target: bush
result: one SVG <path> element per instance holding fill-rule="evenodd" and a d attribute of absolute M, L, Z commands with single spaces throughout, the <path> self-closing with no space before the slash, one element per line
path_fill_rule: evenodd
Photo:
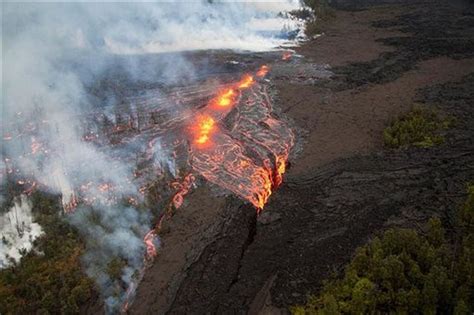
<path fill-rule="evenodd" d="M 308 297 L 307 304 L 290 308 L 293 314 L 356 314 L 381 313 L 468 314 L 474 310 L 474 187 L 470 185 L 468 199 L 460 211 L 455 246 L 451 246 L 445 238 L 445 232 L 439 219 L 430 219 L 427 235 L 421 235 L 410 229 L 392 229 L 385 232 L 381 238 L 376 238 L 367 245 L 358 249 L 354 257 L 346 269 L 342 279 L 335 279 L 325 282 L 322 293 Z"/>
<path fill-rule="evenodd" d="M 389 127 L 385 128 L 383 135 L 384 142 L 386 146 L 394 148 L 406 147 L 411 145 L 421 147 L 430 147 L 444 142 L 444 137 L 440 133 L 441 130 L 449 128 L 453 122 L 452 119 L 445 118 L 441 118 L 435 111 L 422 109 L 423 108 L 416 107 L 415 109 L 391 123 Z"/>
<path fill-rule="evenodd" d="M 61 209 L 57 198 L 37 192 L 33 197 L 33 211 L 38 222 L 42 226 L 45 233 L 36 241 L 35 250 L 25 255 L 20 262 L 0 271 L 0 314 L 68 314 L 77 313 L 81 305 L 89 300 L 94 289 L 92 280 L 85 275 L 81 267 L 80 259 L 84 250 L 84 245 L 76 230 L 63 220 L 58 214 Z"/>

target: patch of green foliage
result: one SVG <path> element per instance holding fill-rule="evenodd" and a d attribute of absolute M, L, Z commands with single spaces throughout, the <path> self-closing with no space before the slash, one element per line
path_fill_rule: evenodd
<path fill-rule="evenodd" d="M 392 229 L 385 232 L 381 238 L 376 238 L 366 245 L 357 250 L 355 256 L 345 270 L 343 278 L 327 281 L 319 295 L 310 296 L 306 305 L 291 307 L 292 313 L 298 315 L 331 314 L 471 314 L 474 310 L 474 187 L 472 184 L 468 190 L 469 194 L 466 202 L 459 213 L 454 247 L 445 237 L 445 232 L 439 219 L 430 219 L 428 232 L 423 236 L 410 229 Z"/>
<path fill-rule="evenodd" d="M 335 10 L 330 7 L 328 0 L 304 0 L 305 5 L 311 8 L 314 12 L 316 19 L 309 21 L 306 26 L 306 34 L 309 36 L 323 33 L 324 24 L 326 23 L 335 17 Z"/>
<path fill-rule="evenodd" d="M 453 120 L 448 118 L 442 118 L 436 111 L 424 109 L 420 107 L 415 107 L 413 110 L 392 122 L 390 126 L 386 128 L 383 133 L 384 144 L 389 147 L 396 148 L 411 146 L 424 147 L 430 147 L 444 142 L 444 137 L 439 133 L 443 130 L 449 128 L 452 124 Z"/>
<path fill-rule="evenodd" d="M 84 250 L 84 245 L 77 231 L 61 218 L 59 214 L 62 211 L 57 198 L 37 192 L 32 196 L 33 210 L 36 220 L 43 228 L 44 234 L 35 241 L 35 250 L 23 256 L 20 262 L 0 271 L 0 314 L 71 314 L 78 313 L 81 305 L 90 299 L 94 289 L 93 282 L 84 273 L 81 267 L 80 259 Z"/>

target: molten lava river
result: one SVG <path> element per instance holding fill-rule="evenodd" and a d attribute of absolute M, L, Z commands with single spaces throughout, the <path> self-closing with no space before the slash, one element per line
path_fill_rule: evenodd
<path fill-rule="evenodd" d="M 264 79 L 270 69 L 263 65 L 254 75 L 245 74 L 240 81 L 219 87 L 217 93 L 210 95 L 205 106 L 196 106 L 188 108 L 184 116 L 181 110 L 175 119 L 162 113 L 163 122 L 149 128 L 148 132 L 150 139 L 148 147 L 151 152 L 158 135 L 174 129 L 176 137 L 171 137 L 168 143 L 177 156 L 183 154 L 183 150 L 178 154 L 180 147 L 187 151 L 186 166 L 191 169 L 182 180 L 171 183 L 175 192 L 170 202 L 176 210 L 182 205 L 185 196 L 193 186 L 196 174 L 246 200 L 255 206 L 258 212 L 262 210 L 273 190 L 281 184 L 290 151 L 294 143 L 294 134 L 286 122 L 278 118 L 273 110 L 272 103 Z M 144 261 L 152 261 L 157 254 L 155 241 L 167 212 L 163 212 L 154 229 L 145 235 L 144 240 L 147 250 Z M 129 287 L 122 310 L 126 311 L 136 286 Z M 186 139 L 181 138 L 184 133 Z M 201 90 L 197 94 L 203 94 Z"/>
<path fill-rule="evenodd" d="M 230 191 L 252 203 L 259 211 L 263 208 L 273 190 L 281 184 L 290 150 L 294 143 L 294 135 L 287 123 L 277 118 L 273 111 L 272 104 L 265 84 L 261 83 L 269 70 L 267 66 L 262 66 L 254 76 L 247 74 L 238 82 L 224 86 L 192 120 L 188 127 L 190 150 L 189 162 L 193 170 L 211 182 Z"/>
<path fill-rule="evenodd" d="M 133 165 L 133 171 L 120 181 L 113 183 L 97 178 L 90 178 L 69 171 L 65 165 L 50 174 L 61 191 L 64 212 L 71 213 L 81 204 L 115 207 L 124 203 L 134 206 L 147 199 L 154 205 L 164 206 L 165 210 L 160 212 L 158 222 L 144 237 L 146 252 L 143 267 L 128 288 L 123 308 L 127 309 L 144 269 L 157 254 L 158 235 L 163 218 L 182 205 L 186 194 L 191 190 L 198 176 L 251 203 L 260 212 L 273 191 L 281 184 L 290 151 L 294 144 L 294 134 L 287 122 L 278 117 L 273 108 L 267 76 L 270 69 L 264 65 L 252 73 L 241 74 L 230 73 L 218 83 L 210 79 L 185 86 L 149 89 L 138 95 L 129 95 L 112 109 L 116 116 L 107 114 L 107 110 L 99 109 L 78 117 L 78 123 L 84 127 L 81 140 L 100 150 L 104 150 L 121 165 Z M 23 158 L 48 159 L 52 156 L 61 154 L 50 147 L 48 142 L 43 140 L 37 130 L 52 128 L 47 119 L 35 124 L 28 122 L 30 118 L 20 112 L 18 116 L 24 118 L 27 129 L 17 134 L 11 133 L 4 134 L 3 141 L 18 141 L 30 138 L 30 146 L 23 146 L 25 152 L 19 157 L 6 158 L 7 173 L 14 178 L 27 196 L 38 190 L 48 189 L 27 174 L 23 174 L 13 162 Z M 128 191 L 119 185 L 130 185 L 138 189 Z M 71 185 L 62 185 L 66 173 Z M 169 184 L 170 177 L 175 181 Z"/>
<path fill-rule="evenodd" d="M 168 168 L 178 170 L 170 177 L 181 178 L 183 182 L 172 183 L 175 194 L 172 198 L 172 203 L 176 209 L 182 204 L 184 197 L 191 188 L 195 175 L 200 175 L 210 182 L 229 191 L 253 204 L 259 211 L 263 208 L 273 190 L 281 184 L 290 151 L 294 143 L 294 134 L 286 122 L 278 117 L 274 111 L 267 78 L 270 68 L 264 64 L 253 73 L 243 74 L 240 79 L 228 79 L 226 84 L 206 83 L 171 88 L 165 94 L 161 89 L 147 90 L 141 95 L 127 98 L 123 105 L 115 105 L 116 118 L 111 118 L 99 110 L 78 118 L 86 128 L 82 140 L 101 148 L 109 148 L 114 159 L 125 164 L 137 165 L 134 177 L 126 180 L 141 187 L 139 191 L 143 197 L 149 192 L 150 185 L 157 180 L 157 175 L 163 175 L 164 166 L 155 164 L 161 155 L 171 156 L 173 165 Z M 82 182 L 78 179 L 75 187 L 61 189 L 65 212 L 72 212 L 79 203 L 94 205 L 95 198 L 86 197 L 95 186 L 111 205 L 119 203 L 123 196 L 114 192 L 120 188 L 105 182 Z M 28 156 L 48 156 L 55 153 L 35 137 L 33 129 L 31 137 L 31 152 L 24 153 Z M 24 187 L 24 193 L 28 195 L 35 189 L 41 189 L 40 183 L 19 177 L 18 183 Z M 128 199 L 133 206 L 141 197 L 131 195 Z M 141 148 L 136 151 L 129 148 Z"/>

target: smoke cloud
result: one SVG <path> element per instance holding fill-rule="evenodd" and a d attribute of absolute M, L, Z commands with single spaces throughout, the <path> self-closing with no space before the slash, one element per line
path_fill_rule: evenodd
<path fill-rule="evenodd" d="M 31 204 L 25 195 L 21 195 L 20 197 L 15 199 L 13 205 L 8 212 L 0 215 L 0 225 L 2 228 L 0 232 L 1 243 L 0 244 L 0 268 L 3 268 L 9 265 L 11 261 L 18 262 L 22 256 L 21 252 L 24 251 L 26 252 L 32 249 L 34 240 L 43 233 L 40 225 L 32 221 L 34 221 L 31 210 Z"/>
<path fill-rule="evenodd" d="M 40 189 L 61 195 L 65 209 L 75 202 L 75 194 L 81 190 L 81 198 L 88 201 L 88 206 L 80 206 L 67 218 L 85 235 L 88 250 L 84 258 L 87 273 L 96 280 L 108 305 L 113 309 L 123 300 L 124 294 L 117 295 L 111 287 L 111 281 L 104 268 L 115 255 L 127 262 L 122 271 L 122 281 L 129 285 L 133 280 L 132 275 L 141 267 L 144 249 L 142 238 L 151 225 L 149 211 L 124 205 L 122 199 L 133 197 L 140 201 L 140 183 L 135 179 L 136 161 L 129 158 L 131 152 L 143 152 L 146 145 L 125 144 L 115 148 L 108 148 L 84 141 L 84 134 L 90 131 L 90 124 L 87 120 L 91 112 L 99 112 L 113 121 L 116 104 L 120 102 L 120 95 L 102 92 L 95 95 L 90 91 L 99 88 L 97 83 L 106 76 L 124 77 L 124 82 L 156 82 L 169 85 L 191 81 L 196 77 L 193 65 L 181 52 L 190 50 L 223 49 L 265 51 L 285 44 L 289 33 L 300 37 L 303 23 L 279 13 L 299 8 L 299 1 L 266 2 L 222 2 L 213 3 L 202 2 L 151 3 L 2 3 L 2 57 L 1 122 L 3 135 L 2 160 L 2 187 L 7 177 L 15 180 L 22 178 L 34 180 Z M 30 228 L 21 237 L 9 228 L 10 211 L 0 219 L 1 235 L 8 235 L 8 243 L 14 245 L 0 251 L 0 267 L 4 266 L 6 252 L 17 260 L 17 249 L 31 247 L 31 240 L 41 234 L 41 227 L 31 221 L 31 206 L 23 195 L 12 208 Z M 164 165 L 175 175 L 175 160 L 161 148 L 160 140 L 156 139 L 153 153 L 157 160 L 157 165 Z M 152 63 L 148 64 L 130 56 L 158 54 Z"/>

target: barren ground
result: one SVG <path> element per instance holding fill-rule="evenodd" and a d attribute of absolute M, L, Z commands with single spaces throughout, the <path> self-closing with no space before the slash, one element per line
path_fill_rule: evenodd
<path fill-rule="evenodd" d="M 433 215 L 439 216 L 449 225 L 457 204 L 463 197 L 464 184 L 474 178 L 474 113 L 472 109 L 474 98 L 474 10 L 467 4 L 451 5 L 446 1 L 425 1 L 414 4 L 359 5 L 348 10 L 337 10 L 335 18 L 325 26 L 325 34 L 296 49 L 305 58 L 289 62 L 295 69 L 282 76 L 278 70 L 289 68 L 282 60 L 271 65 L 275 70 L 271 79 L 278 94 L 278 105 L 300 132 L 302 150 L 293 158 L 283 185 L 271 198 L 263 213 L 257 218 L 255 210 L 232 197 L 217 197 L 207 187 L 200 187 L 189 194 L 184 205 L 166 224 L 161 252 L 140 285 L 130 314 L 216 314 L 251 313 L 272 314 L 285 313 L 290 305 L 304 302 L 307 292 L 317 292 L 322 281 L 348 261 L 355 248 L 389 226 L 408 226 L 422 229 L 426 219 Z M 446 133 L 446 144 L 428 149 L 387 150 L 382 147 L 382 130 L 394 117 L 411 109 L 414 103 L 424 103 L 456 118 L 457 125 Z M 308 83 L 308 75 L 298 71 L 313 64 L 328 64 L 335 75 Z"/>

